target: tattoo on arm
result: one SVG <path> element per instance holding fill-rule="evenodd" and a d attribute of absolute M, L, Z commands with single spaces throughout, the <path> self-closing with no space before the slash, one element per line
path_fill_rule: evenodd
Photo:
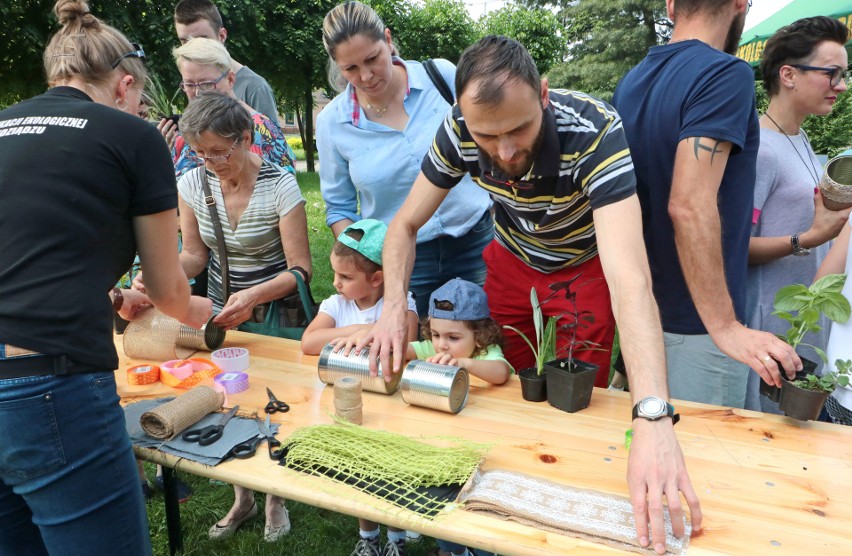
<path fill-rule="evenodd" d="M 719 148 L 719 144 L 723 142 L 717 139 L 712 147 L 701 143 L 701 138 L 694 138 L 694 155 L 697 161 L 699 158 L 699 150 L 703 150 L 707 151 L 711 153 L 711 157 L 710 162 L 712 166 L 714 160 L 715 154 L 724 152 Z"/>

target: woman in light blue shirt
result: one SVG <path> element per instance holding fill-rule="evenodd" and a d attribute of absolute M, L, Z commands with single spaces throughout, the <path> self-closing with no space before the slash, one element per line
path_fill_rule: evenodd
<path fill-rule="evenodd" d="M 389 31 L 371 8 L 354 1 L 337 6 L 326 17 L 323 35 L 325 46 L 331 58 L 330 73 L 339 75 L 338 90 L 343 89 L 317 117 L 317 140 L 320 162 L 321 191 L 326 204 L 327 222 L 335 236 L 353 222 L 367 217 L 389 223 L 407 196 L 438 128 L 450 108 L 420 62 L 403 60 L 397 56 Z M 482 250 L 494 237 L 489 195 L 466 177 L 450 193 L 436 213 L 418 232 L 416 256 L 409 290 L 415 295 L 419 314 L 426 314 L 430 293 L 451 278 L 459 277 L 480 284 L 484 284 L 485 266 L 481 256 Z M 455 68 L 451 62 L 438 59 L 435 63 L 450 90 L 454 90 Z"/>

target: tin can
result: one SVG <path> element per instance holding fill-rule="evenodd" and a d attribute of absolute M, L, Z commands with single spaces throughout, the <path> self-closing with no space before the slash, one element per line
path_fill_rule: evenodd
<path fill-rule="evenodd" d="M 411 360 L 404 370 L 401 385 L 403 399 L 407 404 L 436 409 L 455 414 L 460 412 L 466 405 L 469 394 L 469 376 L 467 370 L 461 367 L 457 367 L 432 363 L 420 360 Z"/>
<path fill-rule="evenodd" d="M 334 352 L 334 344 L 328 344 L 321 351 L 318 364 L 318 373 L 320 380 L 326 384 L 334 384 L 335 380 L 347 376 L 357 377 L 361 380 L 363 390 L 384 394 L 393 394 L 399 388 L 401 373 L 392 374 L 390 383 L 385 381 L 381 363 L 379 363 L 377 376 L 371 378 L 369 370 L 369 349 L 365 348 L 359 353 L 352 353 L 348 356 L 343 355 L 342 351 Z"/>

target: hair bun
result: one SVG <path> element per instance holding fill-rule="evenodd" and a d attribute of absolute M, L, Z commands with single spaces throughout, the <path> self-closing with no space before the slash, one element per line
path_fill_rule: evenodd
<path fill-rule="evenodd" d="M 89 27 L 97 24 L 97 20 L 90 12 L 88 4 L 83 0 L 58 0 L 54 7 L 54 11 L 61 25 L 66 26 L 77 21 L 80 22 L 81 27 Z"/>

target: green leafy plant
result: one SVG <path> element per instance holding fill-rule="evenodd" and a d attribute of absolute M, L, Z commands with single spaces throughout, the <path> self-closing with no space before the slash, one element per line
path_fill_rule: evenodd
<path fill-rule="evenodd" d="M 532 351 L 536 362 L 536 371 L 539 376 L 542 374 L 545 362 L 555 357 L 556 329 L 556 317 L 549 317 L 545 324 L 543 315 L 536 291 L 532 286 L 530 293 L 530 301 L 533 314 L 533 319 L 536 338 L 535 344 L 522 332 L 513 326 L 505 325 L 502 328 L 511 330 L 517 334 L 525 341 Z"/>
<path fill-rule="evenodd" d="M 178 87 L 173 94 L 170 94 L 163 83 L 154 72 L 149 73 L 145 88 L 146 102 L 148 102 L 153 117 L 157 120 L 180 112 L 179 108 L 176 102 L 180 95 L 181 91 Z"/>
<path fill-rule="evenodd" d="M 850 303 L 841 292 L 847 278 L 847 274 L 832 274 L 823 277 L 808 287 L 801 284 L 795 284 L 781 288 L 776 294 L 774 301 L 774 315 L 788 322 L 791 326 L 784 335 L 778 335 L 794 349 L 801 345 L 813 348 L 823 361 L 828 362 L 825 352 L 818 347 L 802 342 L 806 333 L 819 331 L 823 328 L 818 324 L 820 315 L 823 314 L 833 322 L 844 323 L 850 318 Z"/>
<path fill-rule="evenodd" d="M 791 382 L 793 385 L 805 390 L 818 391 L 830 393 L 834 391 L 837 386 L 845 387 L 849 385 L 852 374 L 852 360 L 845 360 L 837 359 L 835 362 L 836 371 L 828 371 L 822 377 L 811 374 L 802 379 Z"/>

